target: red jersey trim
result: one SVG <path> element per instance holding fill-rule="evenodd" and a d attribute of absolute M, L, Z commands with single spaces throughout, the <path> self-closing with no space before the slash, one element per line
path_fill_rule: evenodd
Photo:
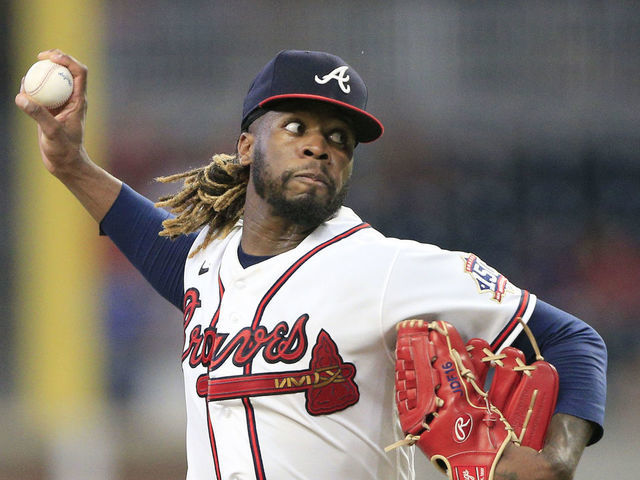
<path fill-rule="evenodd" d="M 522 318 L 529 304 L 530 298 L 530 293 L 523 289 L 519 305 L 515 313 L 507 324 L 491 344 L 491 350 L 494 352 L 498 351 L 502 346 L 507 337 L 518 327 L 519 323 L 518 318 Z"/>

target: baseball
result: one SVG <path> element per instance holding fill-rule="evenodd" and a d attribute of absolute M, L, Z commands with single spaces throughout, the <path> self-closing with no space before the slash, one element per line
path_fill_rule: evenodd
<path fill-rule="evenodd" d="M 69 70 L 65 67 L 48 60 L 43 60 L 35 63 L 27 72 L 24 79 L 24 88 L 25 92 L 38 103 L 48 108 L 56 108 L 61 106 L 70 98 L 73 88 L 73 78 Z"/>

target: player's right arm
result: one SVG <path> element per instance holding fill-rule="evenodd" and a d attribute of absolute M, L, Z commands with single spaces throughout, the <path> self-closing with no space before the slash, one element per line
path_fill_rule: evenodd
<path fill-rule="evenodd" d="M 38 128 L 38 139 L 42 160 L 47 170 L 62 182 L 78 199 L 91 216 L 98 222 L 102 220 L 117 198 L 121 188 L 122 182 L 98 166 L 91 160 L 84 147 L 84 126 L 87 107 L 87 68 L 72 57 L 56 49 L 42 52 L 38 56 L 39 60 L 47 59 L 65 66 L 73 75 L 74 83 L 72 96 L 66 104 L 59 109 L 50 111 L 30 99 L 22 89 L 15 99 L 16 106 L 36 121 Z"/>
<path fill-rule="evenodd" d="M 155 208 L 153 203 L 137 193 L 93 162 L 85 150 L 83 141 L 85 119 L 87 108 L 87 68 L 72 57 L 57 50 L 49 50 L 38 55 L 39 60 L 46 59 L 66 66 L 74 77 L 74 86 L 71 98 L 62 108 L 50 111 L 31 100 L 22 90 L 14 99 L 19 108 L 36 121 L 38 128 L 38 139 L 42 160 L 47 170 L 62 182 L 75 196 L 120 250 L 158 292 L 178 308 L 182 309 L 182 298 L 184 263 L 196 235 L 180 237 L 177 241 L 171 241 L 166 237 L 159 237 L 158 233 L 162 228 L 162 222 L 168 215 L 165 211 Z"/>

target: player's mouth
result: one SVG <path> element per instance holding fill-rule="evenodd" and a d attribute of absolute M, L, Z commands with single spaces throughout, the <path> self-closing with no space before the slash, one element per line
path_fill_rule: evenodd
<path fill-rule="evenodd" d="M 299 172 L 294 175 L 295 179 L 303 183 L 311 185 L 320 187 L 329 188 L 332 183 L 327 176 L 319 172 Z"/>

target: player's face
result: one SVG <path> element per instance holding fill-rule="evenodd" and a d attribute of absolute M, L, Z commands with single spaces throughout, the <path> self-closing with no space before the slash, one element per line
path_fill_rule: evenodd
<path fill-rule="evenodd" d="M 352 159 L 355 142 L 353 131 L 347 122 L 330 106 L 307 102 L 302 109 L 300 103 L 288 104 L 286 110 L 270 111 L 258 120 L 252 154 L 251 179 L 256 192 L 271 208 L 272 214 L 306 227 L 312 227 L 321 223 L 338 210 L 346 195 L 352 168 Z"/>

